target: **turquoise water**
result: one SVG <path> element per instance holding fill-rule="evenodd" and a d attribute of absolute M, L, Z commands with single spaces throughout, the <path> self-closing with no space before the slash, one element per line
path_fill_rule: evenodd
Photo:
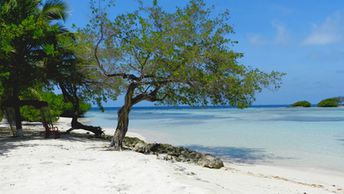
<path fill-rule="evenodd" d="M 234 162 L 260 164 L 271 164 L 333 170 L 344 172 L 344 108 L 300 108 L 271 107 L 267 108 L 250 108 L 242 110 L 227 108 L 193 109 L 186 108 L 180 109 L 149 108 L 135 109 L 130 113 L 130 130 L 143 134 L 150 141 L 162 142 L 186 146 L 195 150 L 212 153 Z M 94 109 L 85 116 L 90 119 L 90 123 L 105 128 L 115 128 L 116 120 L 116 108 L 111 108 L 102 113 Z"/>

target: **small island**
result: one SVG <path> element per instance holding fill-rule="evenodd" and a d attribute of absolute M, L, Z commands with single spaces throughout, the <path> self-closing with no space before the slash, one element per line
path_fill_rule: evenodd
<path fill-rule="evenodd" d="M 311 103 L 307 101 L 298 101 L 294 103 L 290 106 L 293 107 L 311 107 Z"/>
<path fill-rule="evenodd" d="M 316 105 L 319 107 L 337 107 L 339 106 L 341 102 L 340 98 L 327 98 L 329 99 L 325 99 L 321 101 Z"/>

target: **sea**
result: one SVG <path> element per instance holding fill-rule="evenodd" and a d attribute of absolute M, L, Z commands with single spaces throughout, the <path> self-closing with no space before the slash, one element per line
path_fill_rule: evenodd
<path fill-rule="evenodd" d="M 244 109 L 238 109 L 230 107 L 163 107 L 159 106 L 153 107 L 136 107 L 130 113 L 129 131 L 136 132 L 143 135 L 150 142 L 167 143 L 178 146 L 184 146 L 190 149 L 206 153 L 210 153 L 230 162 L 246 164 L 262 164 L 306 168 L 311 170 L 316 169 L 344 172 L 344 107 L 334 108 L 320 108 L 316 107 L 306 108 L 293 108 L 283 105 L 274 106 L 255 106 Z M 117 122 L 117 107 L 107 107 L 103 113 L 98 108 L 92 108 L 85 116 L 90 124 L 114 130 Z"/>

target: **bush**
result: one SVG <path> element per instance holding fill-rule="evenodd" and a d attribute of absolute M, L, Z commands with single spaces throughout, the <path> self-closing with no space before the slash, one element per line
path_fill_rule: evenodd
<path fill-rule="evenodd" d="M 46 101 L 49 105 L 49 109 L 51 118 L 53 122 L 58 120 L 59 117 L 63 111 L 66 103 L 65 103 L 62 95 L 57 95 L 51 92 L 41 92 L 40 95 L 41 99 L 39 100 Z M 25 107 L 21 107 L 21 112 L 22 120 L 33 122 L 36 122 L 41 121 L 41 112 L 40 110 L 30 106 L 23 106 Z"/>
<path fill-rule="evenodd" d="M 64 100 L 63 95 L 60 94 L 58 95 L 51 92 L 40 92 L 40 96 L 42 101 L 46 101 L 49 105 L 49 109 L 52 121 L 57 121 L 61 115 L 67 111 L 71 111 L 72 109 L 72 104 L 68 102 L 67 104 Z M 37 122 L 41 121 L 41 114 L 40 110 L 30 106 L 23 106 L 25 107 L 21 107 L 21 112 L 22 120 L 33 122 Z M 82 102 L 80 106 L 82 114 L 86 113 L 90 108 L 92 106 L 84 102 Z"/>
<path fill-rule="evenodd" d="M 311 107 L 311 103 L 307 101 L 299 101 L 294 103 L 290 106 L 293 107 Z"/>
<path fill-rule="evenodd" d="M 317 106 L 320 107 L 338 107 L 340 102 L 338 98 L 327 98 L 329 99 L 325 99 L 319 102 Z"/>
<path fill-rule="evenodd" d="M 67 103 L 62 114 L 60 115 L 63 117 L 71 117 L 73 116 L 73 112 L 72 105 L 73 104 Z M 91 105 L 85 102 L 80 102 L 80 115 L 84 115 L 91 107 Z"/>

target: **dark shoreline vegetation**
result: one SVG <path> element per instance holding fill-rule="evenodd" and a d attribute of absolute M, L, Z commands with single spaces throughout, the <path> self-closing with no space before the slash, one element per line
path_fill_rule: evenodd
<path fill-rule="evenodd" d="M 317 106 L 320 107 L 339 107 L 342 102 L 343 102 L 343 98 L 339 97 L 335 98 L 331 98 L 325 99 L 319 102 Z"/>
<path fill-rule="evenodd" d="M 302 107 L 306 108 L 313 107 L 330 108 L 334 108 L 338 107 L 343 106 L 344 101 L 344 97 L 332 97 L 334 98 L 329 98 L 322 100 L 317 104 L 316 105 L 312 105 L 310 102 L 303 100 L 305 101 L 298 101 L 290 105 L 289 107 Z"/>
<path fill-rule="evenodd" d="M 311 107 L 311 103 L 307 101 L 299 101 L 294 103 L 290 106 L 293 107 Z"/>

